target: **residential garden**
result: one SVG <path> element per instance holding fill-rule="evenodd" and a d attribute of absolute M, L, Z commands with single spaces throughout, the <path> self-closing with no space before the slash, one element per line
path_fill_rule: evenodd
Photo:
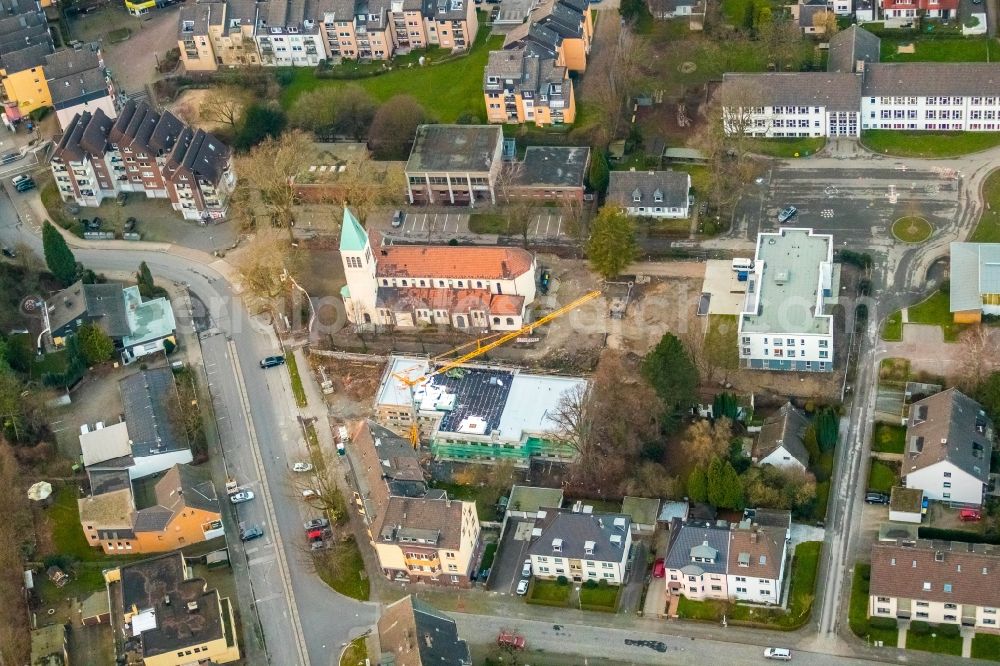
<path fill-rule="evenodd" d="M 611 585 L 605 580 L 596 581 L 588 580 L 579 585 L 573 583 L 565 576 L 560 576 L 554 580 L 532 578 L 526 598 L 528 604 L 562 607 L 574 607 L 583 610 L 613 613 L 617 611 L 621 587 L 616 585 Z"/>
<path fill-rule="evenodd" d="M 857 636 L 865 640 L 870 644 L 880 644 L 887 647 L 896 647 L 898 640 L 898 632 L 896 620 L 892 618 L 869 618 L 868 613 L 871 566 L 865 563 L 856 563 L 853 574 L 849 610 L 849 622 L 852 632 Z"/>

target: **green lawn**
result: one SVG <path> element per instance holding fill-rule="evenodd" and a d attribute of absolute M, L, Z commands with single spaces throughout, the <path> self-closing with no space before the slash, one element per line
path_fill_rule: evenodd
<path fill-rule="evenodd" d="M 972 642 L 971 657 L 977 659 L 983 659 L 996 661 L 1000 661 L 1000 636 L 992 634 L 980 634 L 975 635 Z"/>
<path fill-rule="evenodd" d="M 480 570 L 486 570 L 491 568 L 495 558 L 495 556 L 498 546 L 497 542 L 490 542 L 485 546 L 482 559 L 481 561 Z"/>
<path fill-rule="evenodd" d="M 942 291 L 938 291 L 922 302 L 908 308 L 908 321 L 912 323 L 937 325 L 942 328 L 946 342 L 954 342 L 964 327 L 954 323 L 950 308 L 950 298 L 948 294 Z"/>
<path fill-rule="evenodd" d="M 527 596 L 528 603 L 552 606 L 568 606 L 569 596 L 572 588 L 569 584 L 561 585 L 555 580 L 546 580 L 533 577 Z"/>
<path fill-rule="evenodd" d="M 881 39 L 881 62 L 995 62 L 1000 56 L 1000 46 L 990 39 L 980 38 L 935 39 L 927 40 L 898 39 Z M 897 46 L 913 44 L 915 48 L 915 53 L 898 53 Z"/>
<path fill-rule="evenodd" d="M 738 321 L 736 315 L 709 315 L 709 327 L 706 333 L 703 350 L 706 357 L 712 360 L 715 366 L 723 370 L 739 370 Z"/>
<path fill-rule="evenodd" d="M 383 75 L 351 80 L 317 78 L 312 68 L 295 68 L 291 75 L 291 80 L 282 93 L 282 105 L 288 109 L 303 92 L 326 86 L 359 85 L 375 98 L 376 102 L 383 102 L 396 95 L 404 94 L 413 96 L 433 119 L 439 122 L 452 123 L 465 114 L 471 114 L 485 121 L 485 105 L 482 88 L 483 72 L 490 51 L 502 48 L 504 36 L 489 36 L 490 28 L 484 25 L 480 29 L 473 47 L 466 56 L 431 65 L 398 68 Z"/>
<path fill-rule="evenodd" d="M 362 636 L 352 641 L 344 650 L 339 661 L 340 666 L 363 666 L 367 663 L 368 657 L 366 646 L 366 637 Z"/>
<path fill-rule="evenodd" d="M 315 566 L 317 574 L 330 587 L 341 594 L 358 600 L 367 601 L 370 596 L 370 582 L 365 573 L 364 561 L 355 540 L 351 537 L 347 541 L 337 543 L 330 549 L 315 557 Z"/>
<path fill-rule="evenodd" d="M 469 228 L 473 233 L 486 234 L 506 234 L 509 227 L 508 221 L 502 214 L 496 213 L 474 213 L 469 216 Z"/>
<path fill-rule="evenodd" d="M 946 637 L 939 634 L 935 636 L 931 634 L 921 635 L 908 631 L 906 641 L 906 649 L 916 650 L 957 656 L 961 656 L 962 646 L 962 641 L 961 637 Z"/>
<path fill-rule="evenodd" d="M 609 585 L 590 588 L 584 585 L 580 591 L 580 607 L 584 610 L 594 610 L 610 612 L 615 612 L 617 608 L 620 590 L 620 586 L 613 586 Z"/>
<path fill-rule="evenodd" d="M 887 318 L 884 323 L 881 335 L 882 339 L 888 341 L 902 341 L 902 311 L 896 311 Z"/>
<path fill-rule="evenodd" d="M 879 378 L 880 384 L 892 384 L 902 388 L 908 380 L 910 375 L 910 360 L 903 358 L 886 358 L 881 361 L 879 371 Z"/>
<path fill-rule="evenodd" d="M 431 483 L 432 488 L 445 490 L 450 498 L 459 500 L 475 502 L 480 520 L 492 520 L 496 514 L 496 506 L 500 498 L 500 491 L 484 486 L 439 482 L 435 481 Z"/>
<path fill-rule="evenodd" d="M 982 186 L 983 199 L 986 204 L 979 221 L 969 240 L 970 242 L 991 243 L 1000 242 L 1000 170 L 995 170 L 987 177 Z"/>
<path fill-rule="evenodd" d="M 898 157 L 953 157 L 981 151 L 1000 145 L 1000 132 L 940 132 L 884 130 L 863 130 L 861 140 L 862 144 L 874 152 Z"/>
<path fill-rule="evenodd" d="M 811 155 L 822 149 L 825 144 L 826 139 L 822 137 L 804 137 L 802 138 L 778 138 L 753 140 L 751 151 L 758 154 L 779 158 L 786 158 L 801 157 Z"/>
<path fill-rule="evenodd" d="M 870 564 L 857 563 L 853 574 L 849 612 L 849 621 L 851 629 L 858 637 L 872 642 L 881 641 L 885 647 L 895 647 L 898 639 L 898 630 L 892 626 L 896 623 L 891 618 L 875 618 L 874 622 L 868 618 Z"/>
<path fill-rule="evenodd" d="M 691 600 L 682 595 L 679 600 L 677 612 L 679 618 L 686 619 L 718 622 L 726 612 L 728 604 L 720 601 L 697 601 Z"/>
<path fill-rule="evenodd" d="M 928 239 L 933 232 L 933 226 L 925 218 L 917 216 L 906 216 L 895 221 L 891 229 L 894 236 L 902 242 L 911 243 L 919 243 Z"/>
<path fill-rule="evenodd" d="M 287 368 L 290 376 L 291 386 L 296 403 L 298 407 L 303 407 L 307 406 L 307 398 L 306 396 L 294 353 L 290 351 L 285 355 Z"/>
<path fill-rule="evenodd" d="M 877 423 L 874 429 L 872 441 L 872 450 L 878 452 L 902 454 L 905 448 L 905 428 L 901 426 L 882 423 Z"/>
<path fill-rule="evenodd" d="M 899 480 L 899 473 L 897 467 L 883 461 L 872 459 L 868 485 L 868 489 L 877 492 L 890 493 L 892 487 L 898 484 Z"/>

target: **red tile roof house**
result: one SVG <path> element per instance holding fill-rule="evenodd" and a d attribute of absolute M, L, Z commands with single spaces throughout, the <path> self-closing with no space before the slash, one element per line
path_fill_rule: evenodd
<path fill-rule="evenodd" d="M 534 300 L 536 265 L 533 255 L 521 248 L 402 245 L 388 245 L 378 232 L 367 233 L 349 210 L 345 208 L 341 234 L 340 249 L 347 282 L 341 291 L 349 321 L 359 325 L 391 325 L 403 328 L 411 328 L 427 325 L 446 325 L 469 331 L 512 331 L 523 327 L 527 309 Z"/>
<path fill-rule="evenodd" d="M 927 18 L 955 18 L 958 14 L 959 0 L 881 0 L 881 5 L 886 27 L 900 27 L 905 23 L 912 23 L 918 15 L 922 15 Z"/>

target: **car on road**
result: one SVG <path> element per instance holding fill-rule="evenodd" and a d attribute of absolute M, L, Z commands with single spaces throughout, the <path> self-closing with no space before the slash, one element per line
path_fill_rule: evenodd
<path fill-rule="evenodd" d="M 796 207 L 790 205 L 781 209 L 778 214 L 777 218 L 780 225 L 790 220 L 797 215 L 798 211 Z"/>
<path fill-rule="evenodd" d="M 522 596 L 526 594 L 528 589 L 529 584 L 529 580 L 525 578 L 520 581 L 517 586 L 516 591 L 517 594 Z"/>
<path fill-rule="evenodd" d="M 240 532 L 240 539 L 245 542 L 261 537 L 264 533 L 262 528 L 258 525 L 254 524 L 241 529 Z"/>
<path fill-rule="evenodd" d="M 0 157 L 0 164 L 8 164 L 17 160 L 23 156 L 17 152 L 10 152 L 12 153 L 7 153 Z"/>
<path fill-rule="evenodd" d="M 284 356 L 278 355 L 266 357 L 260 361 L 260 367 L 263 369 L 269 368 L 277 366 L 284 365 L 286 361 Z"/>
<path fill-rule="evenodd" d="M 307 532 L 312 530 L 325 528 L 329 526 L 329 521 L 325 518 L 320 517 L 312 519 L 304 523 L 304 528 Z"/>
<path fill-rule="evenodd" d="M 665 578 L 665 565 L 664 558 L 657 558 L 654 564 L 652 575 L 655 578 Z"/>
<path fill-rule="evenodd" d="M 396 210 L 393 214 L 392 218 L 391 223 L 392 228 L 398 228 L 402 226 L 405 218 L 404 213 L 400 210 Z"/>
<path fill-rule="evenodd" d="M 865 497 L 865 502 L 869 504 L 888 504 L 890 500 L 889 494 L 873 491 L 867 491 Z"/>
<path fill-rule="evenodd" d="M 964 508 L 960 510 L 959 515 L 960 520 L 964 522 L 977 521 L 981 520 L 982 516 L 979 510 L 971 508 Z"/>
<path fill-rule="evenodd" d="M 237 504 L 247 502 L 253 500 L 255 496 L 253 492 L 249 490 L 243 490 L 238 492 L 231 495 L 230 500 L 232 504 Z"/>
<path fill-rule="evenodd" d="M 792 654 L 790 650 L 785 648 L 771 647 L 767 647 L 764 651 L 764 657 L 770 659 L 788 661 L 792 659 Z"/>
<path fill-rule="evenodd" d="M 524 637 L 511 631 L 504 630 L 498 635 L 497 642 L 497 646 L 511 648 L 519 650 L 524 648 L 526 643 Z"/>
<path fill-rule="evenodd" d="M 0 251 L 4 257 L 12 258 L 16 258 L 17 255 L 16 251 L 11 248 L 4 246 Z"/>
<path fill-rule="evenodd" d="M 313 467 L 310 463 L 302 462 L 295 462 L 292 467 L 293 472 L 307 472 L 312 471 Z"/>
<path fill-rule="evenodd" d="M 523 564 L 522 569 L 522 577 L 530 577 L 532 573 L 532 567 L 530 559 L 526 559 Z"/>

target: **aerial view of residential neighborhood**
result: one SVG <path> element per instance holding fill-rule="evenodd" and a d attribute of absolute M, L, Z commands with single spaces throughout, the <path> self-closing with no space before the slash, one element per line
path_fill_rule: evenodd
<path fill-rule="evenodd" d="M 0 665 L 23 666 L 685 666 L 765 664 L 945 666 L 1000 658 L 1000 0 L 0 0 L 0 611 Z"/>

